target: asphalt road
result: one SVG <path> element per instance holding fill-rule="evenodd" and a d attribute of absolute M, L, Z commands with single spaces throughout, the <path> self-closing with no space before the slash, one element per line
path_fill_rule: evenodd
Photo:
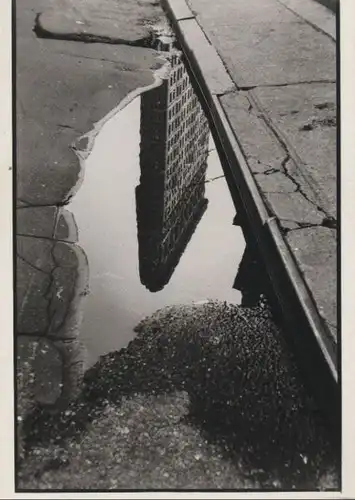
<path fill-rule="evenodd" d="M 152 69 L 159 67 L 155 52 L 147 48 L 105 44 L 101 43 L 88 44 L 59 39 L 38 38 L 33 30 L 37 14 L 48 10 L 52 4 L 41 0 L 18 0 L 16 12 L 17 72 L 16 80 L 17 92 L 16 110 L 17 114 L 17 197 L 23 203 L 31 205 L 45 205 L 61 203 L 78 180 L 80 173 L 80 166 L 77 157 L 69 146 L 78 138 L 92 129 L 94 123 L 102 118 L 110 111 L 131 91 L 139 87 L 151 84 L 154 80 Z"/>

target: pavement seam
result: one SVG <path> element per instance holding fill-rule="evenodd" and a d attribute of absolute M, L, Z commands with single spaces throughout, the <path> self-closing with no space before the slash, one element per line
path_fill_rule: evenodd
<path fill-rule="evenodd" d="M 330 217 L 330 215 L 318 204 L 309 198 L 309 197 L 304 191 L 301 186 L 301 185 L 290 173 L 287 167 L 288 164 L 292 158 L 291 157 L 289 152 L 287 152 L 287 155 L 281 163 L 282 171 L 285 176 L 286 177 L 294 184 L 296 188 L 296 192 L 300 193 L 306 200 L 316 208 L 318 212 L 322 213 L 325 217 Z"/>
<path fill-rule="evenodd" d="M 226 72 L 235 85 L 237 90 L 252 90 L 253 88 L 264 87 L 283 87 L 296 85 L 301 84 L 306 84 L 323 83 L 325 84 L 330 83 L 336 83 L 336 80 L 328 80 L 328 79 L 309 81 L 304 81 L 287 83 L 271 84 L 266 84 L 251 86 L 246 86 L 238 85 L 231 74 L 222 56 L 207 33 L 202 25 L 199 20 L 199 13 L 192 11 L 195 17 L 187 18 L 185 19 L 194 19 L 209 44 L 213 47 L 217 54 L 220 60 L 223 65 Z M 316 30 L 329 37 L 333 41 L 334 41 L 332 37 L 321 29 L 309 22 L 301 16 L 288 7 L 283 4 L 280 0 L 276 0 L 287 9 L 297 16 L 301 18 L 305 23 L 310 25 Z M 216 95 L 221 96 L 226 95 L 235 91 L 232 89 L 225 92 L 216 94 Z M 176 19 L 175 17 L 175 21 L 178 26 L 183 19 Z M 189 2 L 186 0 L 186 3 L 190 9 Z M 165 0 L 169 4 L 169 0 Z"/>
<path fill-rule="evenodd" d="M 337 84 L 336 80 L 330 79 L 322 79 L 320 80 L 308 80 L 291 82 L 283 83 L 275 83 L 265 84 L 246 86 L 240 86 L 239 85 L 238 90 L 244 91 L 247 91 L 259 88 L 271 88 L 278 87 L 276 88 L 301 85 L 324 84 Z M 234 91 L 231 91 L 227 93 L 230 93 Z"/>
<path fill-rule="evenodd" d="M 17 253 L 16 256 L 29 266 L 35 270 L 36 270 L 42 273 L 48 275 L 46 276 L 50 276 L 51 273 L 42 269 L 29 261 L 24 257 L 21 255 Z"/>
<path fill-rule="evenodd" d="M 29 234 L 17 233 L 16 236 L 19 236 L 27 238 L 32 238 L 36 239 L 49 241 L 56 242 L 65 243 L 71 245 L 76 245 L 76 242 L 70 241 L 63 239 L 56 238 L 55 236 L 51 237 L 45 236 L 33 235 Z"/>
<path fill-rule="evenodd" d="M 336 39 L 329 33 L 309 20 L 304 17 L 299 13 L 294 10 L 290 7 L 282 2 L 282 0 L 276 0 L 278 3 L 291 12 L 305 23 L 312 27 L 314 29 L 318 32 L 321 33 L 326 36 L 331 40 L 336 43 Z"/>
<path fill-rule="evenodd" d="M 78 340 L 77 336 L 72 337 L 68 337 L 58 336 L 50 334 L 46 334 L 45 332 L 27 332 L 17 331 L 16 333 L 17 337 L 32 337 L 37 339 L 38 340 L 50 340 L 54 342 L 57 341 L 74 341 Z"/>
<path fill-rule="evenodd" d="M 61 208 L 62 207 L 68 205 L 68 204 L 69 203 L 64 200 L 60 202 L 46 203 L 42 204 L 38 203 L 32 204 L 22 199 L 18 198 L 16 199 L 21 202 L 26 204 L 26 206 L 18 206 L 17 205 L 16 210 L 21 210 L 31 208 L 53 207 Z"/>

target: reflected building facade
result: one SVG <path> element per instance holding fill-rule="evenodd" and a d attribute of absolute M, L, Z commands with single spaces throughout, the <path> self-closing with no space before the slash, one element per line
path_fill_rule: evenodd
<path fill-rule="evenodd" d="M 140 277 L 143 284 L 152 292 L 161 290 L 168 282 L 183 252 L 206 208 L 205 187 L 209 139 L 209 126 L 201 106 L 194 92 L 188 75 L 182 60 L 182 53 L 174 48 L 172 41 L 167 37 L 160 37 L 160 50 L 165 50 L 170 64 L 170 71 L 160 86 L 142 94 L 141 99 L 141 124 L 140 167 L 141 171 L 140 184 L 136 189 L 137 216 Z"/>

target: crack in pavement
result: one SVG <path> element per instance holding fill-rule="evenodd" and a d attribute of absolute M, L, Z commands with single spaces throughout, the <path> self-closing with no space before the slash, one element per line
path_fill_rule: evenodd
<path fill-rule="evenodd" d="M 57 238 L 55 236 L 51 237 L 47 236 L 41 236 L 28 234 L 16 233 L 16 236 L 19 236 L 27 238 L 31 238 L 49 241 L 56 242 L 65 243 L 70 245 L 74 245 L 77 243 L 70 241 L 66 240 Z"/>
<path fill-rule="evenodd" d="M 55 272 L 62 267 L 54 255 L 55 248 L 59 242 L 58 240 L 52 240 L 48 237 L 47 240 L 53 241 L 50 251 L 50 256 L 54 265 L 50 272 L 44 271 L 29 262 L 22 256 L 18 255 L 23 261 L 31 267 L 43 273 L 49 277 L 49 282 L 43 294 L 43 298 L 47 301 L 47 305 L 45 309 L 46 323 L 48 326 L 41 335 L 50 338 L 50 332 L 53 325 L 53 320 L 57 310 L 53 305 L 56 293 L 56 283 Z M 75 285 L 72 292 L 67 299 L 67 308 L 60 323 L 56 328 L 56 330 L 61 329 L 66 320 L 69 311 L 69 307 L 75 295 Z M 75 278 L 77 278 L 78 271 L 77 270 Z M 66 244 L 69 242 L 61 242 Z"/>
<path fill-rule="evenodd" d="M 280 169 L 274 167 L 270 167 L 270 168 L 266 170 L 263 172 L 257 172 L 253 173 L 254 176 L 261 175 L 271 175 L 276 173 L 280 173 L 281 172 Z M 258 161 L 259 164 L 262 164 L 262 162 Z M 264 165 L 266 165 L 265 163 Z"/>
<path fill-rule="evenodd" d="M 310 223 L 289 219 L 280 218 L 279 221 L 290 222 L 295 224 L 299 227 L 291 228 L 284 228 L 283 226 L 282 230 L 286 233 L 296 231 L 302 229 L 312 228 L 317 227 L 323 227 L 329 229 L 336 229 L 336 225 L 337 221 L 334 219 L 332 219 L 332 223 L 334 220 L 334 224 L 333 226 L 329 225 L 329 220 L 326 216 L 320 223 Z"/>
<path fill-rule="evenodd" d="M 292 86 L 301 85 L 324 84 L 336 84 L 336 80 L 330 79 L 322 79 L 318 80 L 305 80 L 292 82 L 263 84 L 256 85 L 242 86 L 238 86 L 238 90 L 243 91 L 248 91 L 259 88 L 287 87 Z M 234 91 L 229 91 L 225 93 L 230 93 Z"/>
<path fill-rule="evenodd" d="M 301 184 L 295 179 L 289 171 L 287 167 L 287 165 L 291 159 L 290 153 L 287 150 L 287 153 L 285 157 L 282 161 L 281 163 L 281 167 L 285 176 L 294 184 L 296 188 L 295 191 L 296 192 L 300 193 L 302 197 L 316 208 L 318 212 L 322 213 L 325 217 L 329 218 L 329 214 L 316 202 L 310 199 L 308 195 L 306 194 L 302 188 Z"/>
<path fill-rule="evenodd" d="M 286 142 L 280 135 L 273 124 L 270 118 L 255 104 L 253 104 L 252 100 L 255 100 L 252 95 L 247 95 L 246 97 L 249 103 L 248 110 L 250 114 L 255 108 L 257 111 L 256 116 L 263 121 L 267 128 L 267 129 L 271 131 L 276 139 L 281 145 L 285 152 L 285 156 L 282 161 L 280 167 L 280 172 L 284 174 L 296 187 L 295 193 L 297 192 L 308 202 L 316 208 L 318 212 L 319 212 L 329 219 L 333 219 L 333 217 L 322 207 L 317 202 L 310 199 L 306 192 L 302 188 L 301 183 L 297 181 L 289 171 L 287 165 L 291 159 L 294 161 L 289 150 L 289 148 Z M 308 186 L 313 190 L 312 185 Z M 298 166 L 296 162 L 296 166 Z"/>
<path fill-rule="evenodd" d="M 16 210 L 31 208 L 50 207 L 55 207 L 59 208 L 63 207 L 69 203 L 65 200 L 64 200 L 60 202 L 46 203 L 40 204 L 42 203 L 37 203 L 33 204 L 29 202 L 19 198 L 16 199 L 21 202 L 26 204 L 26 206 L 20 206 L 16 207 Z"/>
<path fill-rule="evenodd" d="M 16 256 L 29 266 L 34 269 L 48 276 L 51 274 L 51 273 L 42 269 L 38 267 L 34 264 L 29 261 L 24 257 L 21 255 L 17 253 Z"/>
<path fill-rule="evenodd" d="M 339 328 L 337 326 L 337 325 L 331 322 L 325 318 L 323 318 L 326 323 L 327 324 L 331 327 L 333 327 L 335 329 Z"/>
<path fill-rule="evenodd" d="M 17 198 L 17 200 L 16 201 L 24 204 L 26 206 L 17 206 L 16 209 L 19 209 L 28 208 L 32 206 L 26 201 L 21 198 Z M 48 204 L 47 206 L 49 206 Z"/>
<path fill-rule="evenodd" d="M 280 169 L 273 166 L 263 161 L 252 155 L 247 155 L 247 159 L 252 159 L 256 161 L 258 163 L 256 164 L 262 165 L 268 167 L 268 169 L 262 172 L 255 172 L 251 171 L 254 176 L 259 175 L 271 175 L 275 173 L 280 173 L 281 171 Z"/>
<path fill-rule="evenodd" d="M 55 124 L 55 126 L 62 128 L 74 130 L 75 132 L 79 132 L 80 134 L 80 130 L 79 130 L 76 128 L 70 125 L 63 124 L 59 123 Z"/>
<path fill-rule="evenodd" d="M 332 35 L 318 26 L 307 19 L 287 5 L 281 0 L 277 0 L 277 2 L 291 12 L 297 17 L 303 21 L 306 24 L 310 26 L 318 32 L 326 36 L 331 40 L 334 42 L 336 41 Z"/>
<path fill-rule="evenodd" d="M 56 341 L 60 342 L 61 341 L 73 341 L 77 340 L 77 336 L 71 337 L 65 337 L 53 335 L 45 332 L 27 332 L 17 331 L 16 334 L 18 336 L 34 338 L 38 340 L 50 340 L 55 342 Z"/>
<path fill-rule="evenodd" d="M 266 190 L 265 188 L 265 193 L 268 194 L 277 194 L 283 196 L 289 196 L 291 194 L 297 192 L 295 191 L 274 191 Z"/>

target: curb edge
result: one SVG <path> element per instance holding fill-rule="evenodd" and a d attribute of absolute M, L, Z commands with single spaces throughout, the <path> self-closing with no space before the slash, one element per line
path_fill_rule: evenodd
<path fill-rule="evenodd" d="M 310 343 L 303 347 L 303 351 L 309 350 L 306 369 L 312 377 L 315 372 L 312 355 L 320 369 L 320 373 L 316 376 L 318 380 L 314 383 L 323 407 L 325 406 L 330 419 L 338 425 L 340 415 L 339 406 L 340 399 L 336 344 L 327 330 L 326 326 L 318 311 L 312 295 L 285 240 L 275 217 L 270 216 L 233 131 L 225 114 L 218 98 L 222 93 L 214 92 L 203 72 L 202 63 L 196 58 L 191 41 L 186 40 L 180 26 L 182 20 L 175 13 L 175 5 L 177 0 L 162 0 L 162 6 L 174 28 L 189 66 L 201 91 L 205 106 L 205 111 L 212 122 L 222 148 L 228 160 L 231 178 L 234 183 L 242 201 L 248 199 L 250 204 L 245 203 L 245 209 L 259 247 L 262 246 L 272 254 L 263 258 L 265 264 L 272 259 L 276 263 L 275 268 L 279 268 L 270 273 L 272 284 L 279 290 L 275 292 L 280 298 L 280 287 L 278 273 L 283 271 L 285 280 L 292 288 L 291 292 L 298 302 L 298 307 L 307 324 L 307 341 Z M 209 45 L 210 42 L 196 20 L 195 29 L 199 31 L 197 38 L 203 36 Z M 300 338 L 296 339 L 296 343 L 300 343 L 306 336 L 305 332 L 300 333 Z M 219 55 L 216 53 L 223 66 L 225 74 L 230 78 Z"/>

